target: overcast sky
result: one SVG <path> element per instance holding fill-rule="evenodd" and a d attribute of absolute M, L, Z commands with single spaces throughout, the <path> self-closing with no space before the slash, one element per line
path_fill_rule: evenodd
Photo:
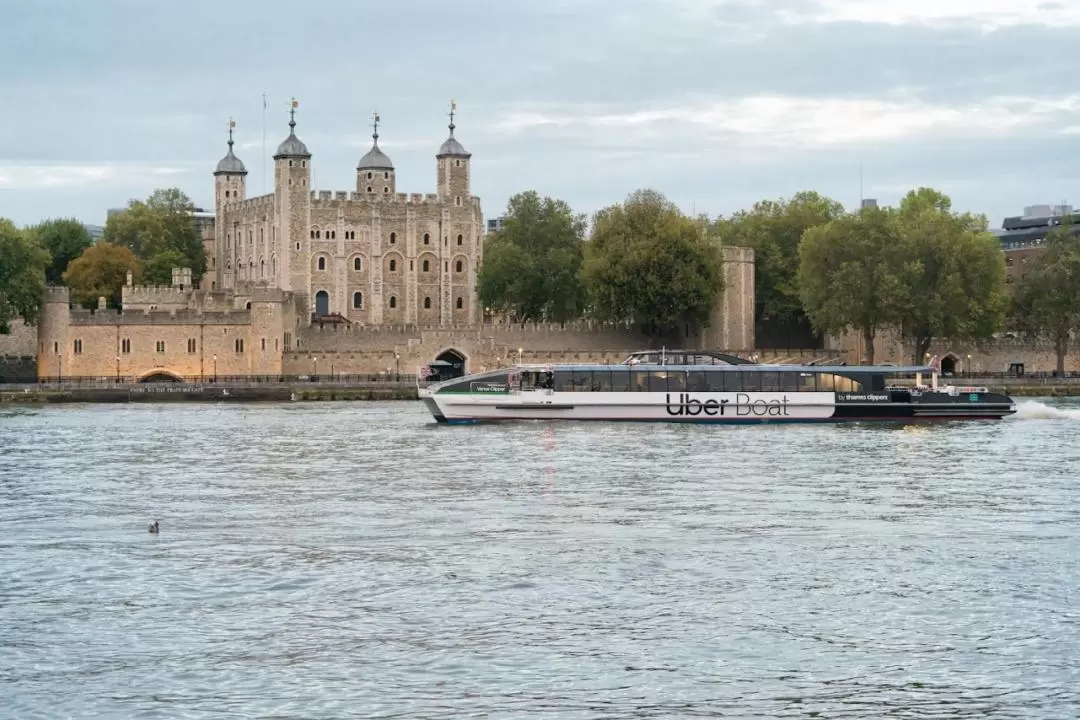
<path fill-rule="evenodd" d="M 159 187 L 178 186 L 205 208 L 213 205 L 212 170 L 224 151 L 228 117 L 236 118 L 237 153 L 248 167 L 248 196 L 262 194 L 274 147 L 287 135 L 288 98 L 298 98 L 297 131 L 312 152 L 316 189 L 355 190 L 355 164 L 371 143 L 370 115 L 379 110 L 381 145 L 396 164 L 399 191 L 433 192 L 436 150 L 446 135 L 448 101 L 458 100 L 457 136 L 473 155 L 473 187 L 488 218 L 500 215 L 510 194 L 529 188 L 565 200 L 581 212 L 592 212 L 641 187 L 655 187 L 684 208 L 715 216 L 805 189 L 818 190 L 853 208 L 862 194 L 892 204 L 912 186 L 932 185 L 953 196 L 956 207 L 988 214 L 992 228 L 1030 203 L 1080 202 L 1080 2 L 1025 0 L 320 0 L 315 2 L 275 0 L 0 0 L 0 214 L 22 225 L 59 215 L 103 225 L 106 211 Z M 267 99 L 265 152 L 262 146 L 263 92 Z"/>

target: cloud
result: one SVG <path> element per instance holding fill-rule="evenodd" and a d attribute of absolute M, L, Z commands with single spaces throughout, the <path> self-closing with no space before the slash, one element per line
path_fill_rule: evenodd
<path fill-rule="evenodd" d="M 1000 137 L 1038 128 L 1048 132 L 1063 132 L 1066 119 L 1080 110 L 1080 94 L 1060 98 L 998 97 L 974 104 L 952 106 L 925 102 L 896 92 L 891 99 L 861 98 L 821 98 L 769 95 L 621 110 L 585 105 L 560 108 L 523 108 L 507 111 L 490 127 L 494 133 L 508 136 L 536 133 L 594 143 L 599 147 L 643 147 L 659 143 L 665 147 L 712 139 L 758 148 L 824 147 L 895 141 L 908 138 L 949 135 Z"/>
<path fill-rule="evenodd" d="M 125 186 L 155 181 L 165 177 L 189 172 L 187 168 L 133 164 L 0 164 L 0 190 L 39 190 L 107 185 Z"/>
<path fill-rule="evenodd" d="M 995 30 L 1011 26 L 1030 25 L 1057 27 L 1080 25 L 1080 4 L 1072 0 L 1051 1 L 1043 0 L 816 0 L 811 8 L 790 9 L 782 13 L 786 20 L 797 22 L 846 22 L 896 25 L 907 24 L 946 25 L 973 25 L 985 30 Z"/>

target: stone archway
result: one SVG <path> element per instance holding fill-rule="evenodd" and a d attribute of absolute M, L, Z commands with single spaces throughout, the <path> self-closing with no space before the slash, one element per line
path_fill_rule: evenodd
<path fill-rule="evenodd" d="M 315 315 L 320 316 L 325 316 L 329 314 L 329 294 L 324 290 L 319 290 L 315 296 Z"/>
<path fill-rule="evenodd" d="M 139 378 L 139 383 L 178 383 L 183 382 L 183 378 L 175 373 L 160 369 L 156 369 L 145 374 Z"/>
<path fill-rule="evenodd" d="M 432 374 L 437 376 L 441 380 L 445 380 L 460 377 L 466 374 L 467 357 L 463 353 L 453 348 L 449 348 L 442 351 L 436 356 L 435 360 L 429 363 Z"/>
<path fill-rule="evenodd" d="M 953 353 L 948 353 L 941 359 L 940 366 L 941 375 L 953 375 L 956 373 L 958 364 L 961 359 Z"/>

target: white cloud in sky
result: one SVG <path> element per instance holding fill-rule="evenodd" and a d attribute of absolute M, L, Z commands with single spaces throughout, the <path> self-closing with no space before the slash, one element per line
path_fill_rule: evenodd
<path fill-rule="evenodd" d="M 1080 25 L 1080 3 L 1075 0 L 815 0 L 814 7 L 786 12 L 788 19 L 834 22 L 880 23 L 893 25 L 908 24 L 933 24 L 948 23 L 973 24 L 988 30 L 1026 24 L 1053 27 Z"/>
<path fill-rule="evenodd" d="M 37 190 L 99 186 L 104 184 L 121 186 L 158 180 L 164 176 L 170 176 L 189 172 L 184 168 L 122 163 L 107 164 L 0 164 L 0 190 Z"/>

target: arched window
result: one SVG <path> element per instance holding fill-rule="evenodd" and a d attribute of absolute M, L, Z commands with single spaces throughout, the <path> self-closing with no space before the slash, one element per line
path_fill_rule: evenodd
<path fill-rule="evenodd" d="M 423 244 L 425 245 L 429 245 L 430 243 L 430 234 L 426 233 L 425 233 L 423 237 Z"/>
<path fill-rule="evenodd" d="M 424 300 L 424 309 L 431 309 L 432 304 L 431 299 L 430 297 L 425 297 Z"/>
<path fill-rule="evenodd" d="M 321 271 L 326 269 L 326 262 L 325 257 L 318 257 L 318 263 L 317 268 Z"/>
<path fill-rule="evenodd" d="M 396 308 L 397 304 L 397 300 L 396 296 L 391 295 L 389 299 L 389 307 L 392 309 Z"/>
<path fill-rule="evenodd" d="M 463 309 L 463 299 L 462 297 L 458 297 L 456 301 L 456 308 L 459 309 Z"/>
<path fill-rule="evenodd" d="M 373 179 L 373 174 L 372 172 L 368 172 L 367 175 L 367 179 L 369 180 Z"/>
<path fill-rule="evenodd" d="M 463 263 L 461 260 L 457 260 L 455 264 L 455 271 L 459 273 L 463 272 Z"/>
<path fill-rule="evenodd" d="M 396 244 L 396 233 L 392 232 L 391 231 L 389 239 L 389 243 L 392 245 Z"/>
<path fill-rule="evenodd" d="M 424 260 L 422 264 L 422 271 L 425 272 L 429 272 L 430 268 L 430 264 L 428 260 Z"/>
<path fill-rule="evenodd" d="M 362 259 L 359 257 L 354 258 L 353 267 L 355 272 L 360 272 L 362 269 Z"/>
<path fill-rule="evenodd" d="M 457 238 L 457 245 L 459 246 L 463 245 L 463 235 L 458 233 Z"/>
<path fill-rule="evenodd" d="M 353 295 L 353 309 L 362 309 L 363 305 L 363 296 L 361 292 L 355 292 Z"/>
<path fill-rule="evenodd" d="M 395 272 L 396 270 L 396 260 L 392 259 L 389 262 L 389 271 L 391 272 Z"/>

